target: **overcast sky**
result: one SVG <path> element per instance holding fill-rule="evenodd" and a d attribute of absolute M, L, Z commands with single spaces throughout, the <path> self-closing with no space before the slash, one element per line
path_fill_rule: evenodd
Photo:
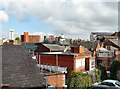
<path fill-rule="evenodd" d="M 41 35 L 43 39 L 44 34 L 45 35 L 53 35 L 57 36 L 63 33 L 66 37 L 73 38 L 89 39 L 89 36 L 91 32 L 113 32 L 118 31 L 118 1 L 120 0 L 89 0 L 89 3 L 88 0 L 46 0 L 8 0 L 1 0 L 0 3 L 0 22 L 1 26 L 0 30 L 2 30 L 3 37 L 8 37 L 8 33 L 10 29 L 14 29 L 15 31 L 15 36 L 19 36 L 19 35 L 23 34 L 24 31 L 28 31 L 30 34 L 34 34 Z"/>

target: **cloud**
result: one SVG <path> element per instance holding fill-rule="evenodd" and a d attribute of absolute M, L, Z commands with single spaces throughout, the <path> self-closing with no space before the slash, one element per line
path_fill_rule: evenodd
<path fill-rule="evenodd" d="M 0 11 L 0 23 L 3 23 L 1 24 L 8 22 L 9 17 L 8 16 L 6 12 L 2 11 Z"/>
<path fill-rule="evenodd" d="M 106 1 L 104 3 L 103 0 L 98 0 L 96 3 L 96 0 L 91 0 L 88 2 L 87 2 L 84 0 L 62 0 L 58 1 L 52 0 L 30 0 L 29 4 L 27 0 L 22 0 L 18 2 L 18 1 L 15 0 L 11 2 L 5 2 L 4 7 L 5 11 L 8 13 L 15 15 L 18 20 L 23 22 L 26 21 L 30 20 L 30 17 L 29 19 L 28 14 L 35 17 L 39 20 L 43 22 L 47 25 L 50 25 L 52 28 L 52 32 L 50 33 L 56 34 L 60 34 L 62 33 L 70 35 L 81 35 L 81 34 L 85 35 L 84 38 L 85 36 L 90 34 L 91 31 L 107 31 L 111 32 L 117 31 L 118 19 L 118 8 L 117 4 L 119 3 L 115 3 L 119 0 L 115 0 L 114 2 L 108 2 L 108 0 L 104 0 Z M 44 33 L 40 33 L 38 34 L 42 34 Z M 82 37 L 84 36 L 80 36 Z"/>

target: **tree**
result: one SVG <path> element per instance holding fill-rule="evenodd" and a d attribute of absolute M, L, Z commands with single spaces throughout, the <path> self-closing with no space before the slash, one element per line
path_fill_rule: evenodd
<path fill-rule="evenodd" d="M 45 44 L 50 44 L 52 43 L 47 40 L 46 40 L 42 42 Z"/>
<path fill-rule="evenodd" d="M 103 80 L 107 79 L 107 75 L 106 71 L 105 66 L 104 67 L 101 63 L 99 66 L 99 68 L 101 71 L 101 77 L 100 75 L 101 80 Z"/>
<path fill-rule="evenodd" d="M 20 37 L 16 37 L 15 40 L 17 40 L 18 43 L 20 43 Z"/>
<path fill-rule="evenodd" d="M 68 88 L 70 89 L 74 89 L 72 88 L 77 89 L 86 89 L 91 86 L 92 82 L 91 76 L 88 74 L 77 72 L 72 72 L 70 78 L 69 77 Z"/>
<path fill-rule="evenodd" d="M 110 78 L 113 79 L 117 79 L 117 72 L 120 67 L 120 61 L 118 60 L 114 60 L 110 66 Z"/>
<path fill-rule="evenodd" d="M 106 70 L 104 66 L 101 66 L 101 80 L 103 80 L 107 79 L 107 75 Z"/>

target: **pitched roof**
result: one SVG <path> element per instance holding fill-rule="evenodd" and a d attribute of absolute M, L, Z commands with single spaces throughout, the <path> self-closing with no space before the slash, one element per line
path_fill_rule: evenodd
<path fill-rule="evenodd" d="M 36 63 L 35 62 L 30 56 L 29 52 L 26 50 L 25 50 L 24 46 L 18 45 L 14 46 L 16 45 L 3 45 L 2 48 L 2 83 L 5 84 L 10 84 L 10 87 L 23 87 L 21 88 L 28 87 L 44 87 L 45 83 L 45 81 L 43 76 L 44 75 L 40 74 L 39 68 L 38 70 Z"/>
<path fill-rule="evenodd" d="M 103 36 L 107 35 L 105 36 L 109 35 L 112 35 L 114 33 L 108 32 L 91 32 L 91 34 L 100 35 L 105 35 Z"/>
<path fill-rule="evenodd" d="M 43 44 L 44 46 L 48 48 L 52 51 L 64 51 L 65 50 L 65 46 L 61 46 L 56 44 Z"/>
<path fill-rule="evenodd" d="M 89 50 L 91 50 L 91 47 L 94 51 L 96 49 L 98 42 L 95 42 L 88 41 L 81 43 L 81 45 Z"/>
<path fill-rule="evenodd" d="M 109 41 L 110 41 L 120 48 L 120 41 L 115 39 L 109 39 Z"/>

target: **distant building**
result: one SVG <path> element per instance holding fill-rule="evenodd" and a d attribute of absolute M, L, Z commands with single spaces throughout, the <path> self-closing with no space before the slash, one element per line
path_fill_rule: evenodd
<path fill-rule="evenodd" d="M 9 34 L 9 40 L 14 40 L 14 30 L 12 29 L 10 29 Z"/>
<path fill-rule="evenodd" d="M 46 44 L 57 44 L 66 45 L 70 45 L 71 41 L 71 39 L 67 38 L 66 39 L 62 33 L 60 36 L 56 37 L 52 35 L 51 35 L 48 37 L 44 36 L 44 40 L 43 43 Z"/>
<path fill-rule="evenodd" d="M 114 51 L 115 53 L 115 58 L 120 60 L 120 40 L 110 39 L 104 42 L 105 49 L 106 48 L 108 50 Z"/>
<path fill-rule="evenodd" d="M 106 37 L 110 38 L 108 37 L 110 36 L 114 33 L 106 32 L 91 32 L 90 37 L 90 41 L 97 41 L 95 40 L 100 39 L 106 36 Z"/>
<path fill-rule="evenodd" d="M 3 42 L 0 38 L 0 45 L 3 45 Z"/>
<path fill-rule="evenodd" d="M 21 35 L 21 42 L 36 42 L 34 43 L 39 42 L 40 42 L 40 36 L 38 35 L 29 35 L 28 32 L 24 32 L 24 35 Z"/>

